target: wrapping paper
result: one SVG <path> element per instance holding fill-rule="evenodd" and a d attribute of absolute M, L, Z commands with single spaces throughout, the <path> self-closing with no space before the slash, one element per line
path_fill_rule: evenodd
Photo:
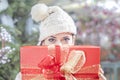
<path fill-rule="evenodd" d="M 99 80 L 98 73 L 99 73 L 100 55 L 100 48 L 97 46 L 71 46 L 63 48 L 62 48 L 59 46 L 54 46 L 56 47 L 51 49 L 47 46 L 22 46 L 20 50 L 20 68 L 22 75 L 22 80 Z"/>

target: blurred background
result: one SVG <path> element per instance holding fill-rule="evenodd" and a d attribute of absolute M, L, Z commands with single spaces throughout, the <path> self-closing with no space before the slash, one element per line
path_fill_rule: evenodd
<path fill-rule="evenodd" d="M 19 57 L 19 52 L 20 46 L 29 45 L 35 45 L 37 44 L 39 35 L 38 34 L 38 28 L 39 28 L 38 24 L 33 21 L 32 20 L 30 14 L 30 10 L 33 5 L 39 2 L 45 3 L 49 6 L 53 5 L 57 5 L 61 7 L 71 15 L 75 22 L 77 27 L 78 33 L 76 41 L 76 45 L 93 45 L 100 46 L 101 48 L 101 64 L 106 76 L 108 80 L 120 80 L 120 75 L 119 77 L 120 71 L 120 0 L 0 0 L 0 80 L 14 80 L 14 79 L 16 75 L 19 71 L 19 66 L 20 66 L 19 62 L 20 58 Z"/>

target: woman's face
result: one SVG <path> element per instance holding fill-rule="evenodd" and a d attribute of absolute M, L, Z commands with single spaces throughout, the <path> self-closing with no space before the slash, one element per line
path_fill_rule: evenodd
<path fill-rule="evenodd" d="M 68 33 L 61 33 L 59 34 L 47 37 L 42 43 L 42 45 L 57 45 L 61 46 L 66 45 L 74 45 L 74 42 L 75 38 L 72 34 Z"/>

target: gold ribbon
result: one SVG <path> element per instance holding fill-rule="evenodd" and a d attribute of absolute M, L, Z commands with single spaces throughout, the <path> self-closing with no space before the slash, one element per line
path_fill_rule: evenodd
<path fill-rule="evenodd" d="M 79 50 L 72 50 L 69 55 L 67 62 L 62 65 L 60 69 L 63 74 L 65 75 L 65 79 L 68 80 L 78 80 L 71 74 L 77 73 L 81 68 L 82 66 L 83 68 L 83 64 L 84 65 L 86 60 L 84 52 Z"/>

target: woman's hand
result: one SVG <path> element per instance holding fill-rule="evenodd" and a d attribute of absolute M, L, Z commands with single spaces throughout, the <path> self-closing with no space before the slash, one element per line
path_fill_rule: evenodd
<path fill-rule="evenodd" d="M 107 80 L 105 76 L 104 77 L 104 72 L 102 68 L 100 66 L 100 70 L 99 75 L 100 80 Z"/>

